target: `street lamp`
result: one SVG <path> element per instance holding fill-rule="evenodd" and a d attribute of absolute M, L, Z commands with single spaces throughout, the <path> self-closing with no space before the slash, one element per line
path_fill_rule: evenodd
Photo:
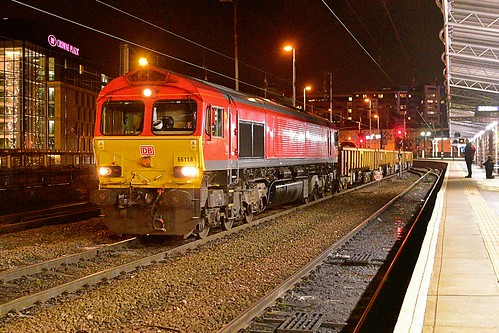
<path fill-rule="evenodd" d="M 374 117 L 377 121 L 377 127 L 379 143 L 379 149 L 382 149 L 381 142 L 381 134 L 379 124 L 379 118 L 378 114 L 375 114 Z"/>
<path fill-rule="evenodd" d="M 371 117 L 371 100 L 369 98 L 365 98 L 365 100 L 364 101 L 368 103 L 369 107 L 369 129 L 370 143 L 369 148 L 371 148 L 372 134 Z"/>
<path fill-rule="evenodd" d="M 288 52 L 291 51 L 292 51 L 293 71 L 293 107 L 296 107 L 296 49 L 290 45 L 288 45 L 284 47 L 284 50 Z"/>
<path fill-rule="evenodd" d="M 421 136 L 425 137 L 424 138 L 424 147 L 423 154 L 424 154 L 423 158 L 426 158 L 427 141 L 427 136 L 428 138 L 431 134 L 431 132 L 423 132 L 425 131 L 421 132 Z"/>
<path fill-rule="evenodd" d="M 306 108 L 306 91 L 310 91 L 311 90 L 311 86 L 306 86 L 303 90 L 303 109 L 305 112 Z"/>

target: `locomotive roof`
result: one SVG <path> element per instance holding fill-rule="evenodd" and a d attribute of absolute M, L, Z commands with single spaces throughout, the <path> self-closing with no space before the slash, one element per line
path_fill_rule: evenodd
<path fill-rule="evenodd" d="M 231 98 L 235 101 L 239 103 L 251 105 L 260 104 L 260 106 L 270 110 L 285 114 L 325 126 L 334 127 L 336 126 L 327 119 L 313 114 L 300 111 L 296 109 L 285 106 L 268 99 L 245 93 L 217 84 L 185 75 L 152 66 L 147 66 L 130 72 L 124 75 L 114 79 L 101 90 L 99 97 L 109 94 L 125 86 L 146 84 L 165 85 L 177 82 L 180 79 L 191 85 L 191 89 L 201 95 L 198 89 L 199 87 L 215 89 L 221 94 Z"/>

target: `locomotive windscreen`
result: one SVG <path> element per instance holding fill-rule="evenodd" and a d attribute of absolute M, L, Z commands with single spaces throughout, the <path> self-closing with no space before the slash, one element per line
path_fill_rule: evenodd
<path fill-rule="evenodd" d="M 171 131 L 194 132 L 196 121 L 196 113 L 197 105 L 194 100 L 157 100 L 153 106 L 153 134 L 172 134 Z"/>
<path fill-rule="evenodd" d="M 144 107 L 145 109 L 144 103 L 140 101 L 109 101 L 103 104 L 102 115 L 101 130 L 104 135 L 137 135 L 141 133 L 143 129 Z"/>

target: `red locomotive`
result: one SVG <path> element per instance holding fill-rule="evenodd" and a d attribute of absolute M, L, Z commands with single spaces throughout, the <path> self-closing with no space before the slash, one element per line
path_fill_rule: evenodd
<path fill-rule="evenodd" d="M 241 93 L 215 84 L 152 67 L 144 67 L 112 80 L 98 95 L 94 145 L 100 188 L 91 195 L 92 201 L 100 206 L 107 227 L 120 234 L 196 235 L 202 237 L 207 235 L 211 227 L 231 228 L 235 220 L 251 220 L 253 215 L 267 208 L 300 200 L 305 201 L 316 198 L 336 189 L 358 175 L 357 171 L 368 172 L 380 166 L 375 155 L 369 159 L 359 150 L 352 149 L 357 157 L 348 156 L 356 168 L 338 164 L 337 131 L 332 123 L 323 118 L 279 105 L 269 100 Z M 343 176 L 337 170 L 345 170 Z"/>
<path fill-rule="evenodd" d="M 100 205 L 107 225 L 117 233 L 183 235 L 194 233 L 201 237 L 205 236 L 211 227 L 230 228 L 235 220 L 251 220 L 252 216 L 268 207 L 319 196 L 330 190 L 333 185 L 338 157 L 336 128 L 328 120 L 279 105 L 269 100 L 245 94 L 220 86 L 153 67 L 145 67 L 129 73 L 110 82 L 98 96 L 94 144 L 100 189 L 92 194 L 92 201 Z"/>

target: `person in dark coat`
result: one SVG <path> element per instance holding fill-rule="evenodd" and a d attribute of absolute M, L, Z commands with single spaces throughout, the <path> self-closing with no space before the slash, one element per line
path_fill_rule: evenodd
<path fill-rule="evenodd" d="M 494 163 L 491 156 L 488 156 L 488 158 L 483 165 L 485 168 L 486 174 L 486 178 L 488 179 L 492 179 L 496 178 L 492 175 L 494 167 Z"/>
<path fill-rule="evenodd" d="M 469 141 L 469 139 L 466 139 L 466 145 L 464 150 L 464 154 L 466 165 L 467 166 L 468 174 L 465 178 L 471 178 L 472 176 L 472 164 L 474 157 L 475 152 L 475 148 L 473 147 Z"/>

